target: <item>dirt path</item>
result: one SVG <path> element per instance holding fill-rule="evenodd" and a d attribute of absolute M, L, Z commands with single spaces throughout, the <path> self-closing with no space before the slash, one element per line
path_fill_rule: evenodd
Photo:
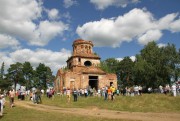
<path fill-rule="evenodd" d="M 17 101 L 16 104 L 16 106 L 20 106 L 25 107 L 31 109 L 39 110 L 49 112 L 56 111 L 54 112 L 65 113 L 78 115 L 87 116 L 100 117 L 104 118 L 115 119 L 135 120 L 146 121 L 180 121 L 180 114 L 178 113 L 151 113 L 133 112 L 115 111 L 109 110 L 99 109 L 95 107 L 90 108 L 86 109 L 80 108 L 62 108 L 54 106 L 51 106 L 39 104 L 32 104 L 32 102 L 22 101 Z"/>

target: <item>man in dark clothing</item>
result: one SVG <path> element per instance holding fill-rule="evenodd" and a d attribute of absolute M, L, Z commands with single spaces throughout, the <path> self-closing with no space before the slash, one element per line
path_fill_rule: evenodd
<path fill-rule="evenodd" d="M 76 87 L 73 92 L 74 100 L 75 103 L 77 100 L 78 94 L 78 90 L 77 92 Z"/>

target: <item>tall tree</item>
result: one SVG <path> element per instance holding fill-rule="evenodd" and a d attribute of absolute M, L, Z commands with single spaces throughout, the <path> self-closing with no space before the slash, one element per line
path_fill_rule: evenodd
<path fill-rule="evenodd" d="M 25 82 L 27 90 L 28 88 L 29 90 L 32 86 L 32 82 L 33 72 L 33 68 L 30 63 L 31 62 L 25 62 L 23 65 L 23 69 L 22 69 L 24 77 L 26 82 Z"/>
<path fill-rule="evenodd" d="M 11 84 L 10 80 L 7 79 L 4 73 L 4 67 L 5 65 L 3 61 L 0 72 L 0 89 L 4 90 L 11 86 Z"/>
<path fill-rule="evenodd" d="M 141 59 L 143 59 L 145 61 L 143 65 L 144 67 L 145 72 L 144 73 L 144 80 L 142 81 L 145 81 L 147 86 L 149 87 L 153 87 L 153 88 L 157 87 L 157 82 L 159 79 L 158 71 L 160 71 L 160 67 L 161 61 L 160 62 L 161 55 L 160 50 L 156 43 L 155 42 L 151 42 L 143 48 L 145 49 L 142 49 L 140 55 L 141 55 Z M 143 62 L 142 60 L 141 62 Z"/>
<path fill-rule="evenodd" d="M 4 65 L 5 67 L 4 61 L 1 66 L 0 75 L 0 79 L 3 80 L 4 74 Z"/>
<path fill-rule="evenodd" d="M 14 83 L 14 87 L 16 91 L 16 86 L 18 82 L 19 84 L 24 85 L 25 83 L 25 81 L 23 75 L 22 68 L 23 68 L 21 63 L 17 62 L 16 64 L 11 64 L 9 69 L 8 70 L 8 75 L 7 73 L 8 79 L 11 79 Z"/>
<path fill-rule="evenodd" d="M 180 56 L 177 51 L 175 45 L 171 44 L 168 44 L 166 47 L 162 48 L 163 62 L 162 60 L 163 65 L 164 69 L 163 67 L 164 72 L 162 76 L 162 77 L 166 77 L 167 78 L 163 78 L 169 81 L 166 83 L 173 83 L 170 81 L 177 81 L 179 74 L 180 57 Z"/>
<path fill-rule="evenodd" d="M 36 69 L 36 75 L 38 78 L 37 82 L 38 81 L 37 83 L 36 81 L 38 88 L 41 88 L 46 89 L 48 85 L 48 84 L 52 84 L 52 81 L 54 81 L 54 75 L 53 77 L 52 72 L 50 68 L 41 63 L 40 63 L 38 67 Z"/>
<path fill-rule="evenodd" d="M 134 84 L 133 73 L 134 63 L 130 58 L 128 55 L 127 57 L 123 57 L 125 58 L 121 61 L 119 63 L 117 66 L 117 71 L 115 72 L 119 73 L 120 77 L 120 81 L 119 79 L 120 84 L 124 85 L 122 86 L 126 86 L 130 85 L 129 86 Z"/>

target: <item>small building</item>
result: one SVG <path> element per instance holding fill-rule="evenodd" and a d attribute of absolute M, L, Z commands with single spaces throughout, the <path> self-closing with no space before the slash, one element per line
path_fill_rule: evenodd
<path fill-rule="evenodd" d="M 91 41 L 87 41 L 80 39 L 74 41 L 72 47 L 73 47 L 73 51 L 72 56 L 68 58 L 67 63 L 67 69 L 59 69 L 56 75 L 55 84 L 54 82 L 55 90 L 58 92 L 64 88 L 68 88 L 72 89 L 76 88 L 80 89 L 87 88 L 95 88 L 96 90 L 103 87 L 112 85 L 113 84 L 116 89 L 117 85 L 117 78 L 116 74 L 110 74 L 105 72 L 99 68 L 100 60 L 101 59 L 97 54 L 93 53 L 93 44 Z"/>

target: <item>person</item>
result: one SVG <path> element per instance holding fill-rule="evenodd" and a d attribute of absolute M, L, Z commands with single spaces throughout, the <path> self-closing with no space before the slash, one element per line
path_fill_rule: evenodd
<path fill-rule="evenodd" d="M 88 91 L 85 87 L 84 92 L 85 97 L 89 96 L 88 95 Z"/>
<path fill-rule="evenodd" d="M 111 93 L 111 100 L 114 100 L 116 98 L 114 97 L 115 91 L 115 87 L 113 85 L 110 87 Z"/>
<path fill-rule="evenodd" d="M 40 103 L 41 104 L 42 103 L 41 96 L 41 92 L 38 88 L 35 93 L 36 93 L 36 103 L 39 104 Z"/>
<path fill-rule="evenodd" d="M 70 88 L 67 88 L 66 92 L 67 100 L 68 104 L 70 101 Z"/>
<path fill-rule="evenodd" d="M 106 86 L 105 85 L 104 92 L 104 100 L 107 100 L 108 94 L 107 89 L 108 91 L 108 87 Z"/>
<path fill-rule="evenodd" d="M 15 91 L 11 89 L 9 93 L 10 105 L 11 109 L 14 105 L 14 103 Z"/>
<path fill-rule="evenodd" d="M 78 92 L 76 89 L 76 87 L 73 92 L 74 100 L 74 102 L 77 102 Z"/>
<path fill-rule="evenodd" d="M 137 87 L 139 88 L 139 95 L 142 95 L 142 86 Z"/>
<path fill-rule="evenodd" d="M 0 116 L 3 116 L 3 110 L 5 102 L 5 100 L 4 95 L 0 95 Z"/>
<path fill-rule="evenodd" d="M 174 83 L 172 86 L 172 92 L 174 97 L 176 97 L 176 85 Z"/>
<path fill-rule="evenodd" d="M 112 93 L 110 88 L 109 86 L 107 90 L 108 96 L 108 100 L 112 99 L 111 98 L 111 93 Z"/>
<path fill-rule="evenodd" d="M 119 97 L 120 92 L 118 88 L 116 91 L 117 96 L 118 95 Z"/>

